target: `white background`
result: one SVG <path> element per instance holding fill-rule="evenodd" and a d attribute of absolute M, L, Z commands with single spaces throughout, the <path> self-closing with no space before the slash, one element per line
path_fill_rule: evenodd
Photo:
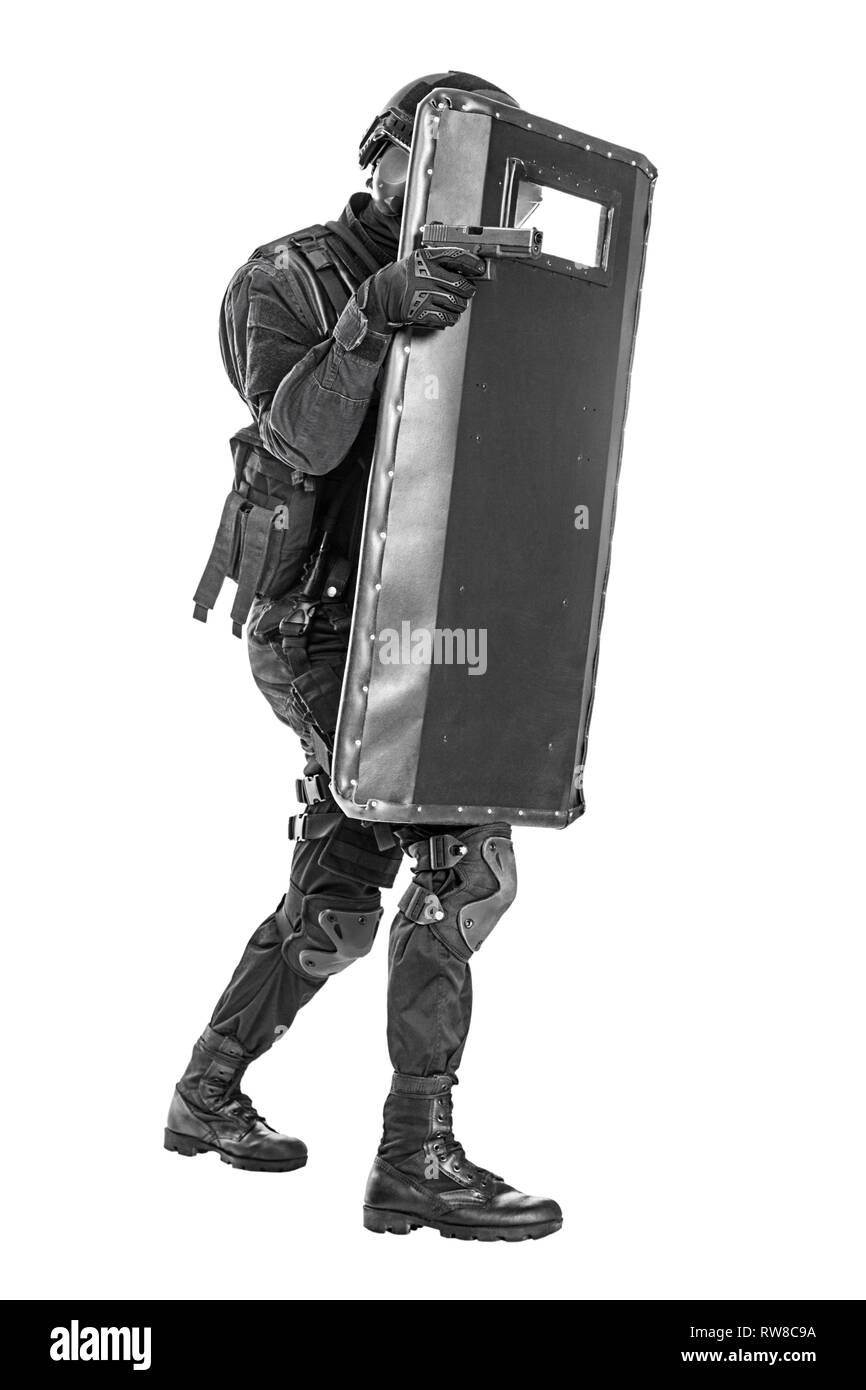
<path fill-rule="evenodd" d="M 3 588 L 6 958 L 0 1012 L 4 1051 L 4 1274 L 10 1296 L 342 1299 L 863 1298 L 862 573 L 864 498 L 860 410 L 863 146 L 851 5 L 547 4 L 536 12 L 391 7 L 330 4 L 176 4 L 19 7 L 5 45 L 4 467 Z M 230 480 L 229 436 L 246 418 L 220 364 L 215 326 L 224 283 L 256 244 L 337 213 L 359 180 L 356 142 L 389 93 L 413 75 L 452 66 L 477 70 L 514 91 L 528 110 L 644 152 L 659 166 L 582 821 L 565 832 L 517 832 L 521 895 L 475 965 L 476 1013 L 456 1100 L 460 1134 L 471 1154 L 528 1190 L 556 1195 L 566 1212 L 561 1235 L 516 1247 L 375 1236 L 361 1229 L 361 1200 L 390 1074 L 384 1040 L 386 943 L 329 986 L 248 1080 L 261 1111 L 310 1145 L 306 1170 L 276 1177 L 165 1154 L 161 1132 L 173 1084 L 247 938 L 284 892 L 297 748 L 254 689 L 224 601 L 207 627 L 191 622 L 191 599 Z"/>

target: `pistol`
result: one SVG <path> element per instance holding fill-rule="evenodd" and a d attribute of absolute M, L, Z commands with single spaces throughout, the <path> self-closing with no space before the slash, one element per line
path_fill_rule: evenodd
<path fill-rule="evenodd" d="M 542 232 L 535 228 L 515 228 L 490 226 L 449 225 L 439 222 L 430 222 L 421 227 L 421 247 L 458 247 L 488 259 L 534 259 L 540 255 L 542 243 Z M 489 265 L 485 277 L 490 275 Z"/>

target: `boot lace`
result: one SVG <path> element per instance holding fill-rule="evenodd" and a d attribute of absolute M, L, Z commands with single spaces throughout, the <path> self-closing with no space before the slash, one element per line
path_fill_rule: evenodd
<path fill-rule="evenodd" d="M 256 1110 L 249 1096 L 239 1091 L 233 1093 L 227 1092 L 222 1108 L 248 1124 L 250 1128 L 258 1121 L 265 1123 L 264 1119 Z"/>
<path fill-rule="evenodd" d="M 436 1116 L 437 1122 L 446 1127 L 437 1134 L 431 1146 L 440 1161 L 447 1160 L 451 1171 L 454 1175 L 483 1190 L 488 1190 L 497 1179 L 493 1173 L 469 1160 L 461 1143 L 454 1137 L 450 1107 L 444 1107 Z"/>

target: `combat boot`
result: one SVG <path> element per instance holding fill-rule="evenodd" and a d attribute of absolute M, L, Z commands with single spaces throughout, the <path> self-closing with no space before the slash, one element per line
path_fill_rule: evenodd
<path fill-rule="evenodd" d="M 383 1137 L 367 1183 L 363 1223 L 368 1230 L 404 1234 L 425 1225 L 445 1236 L 486 1241 L 536 1239 L 560 1230 L 563 1212 L 554 1200 L 525 1195 L 506 1184 L 502 1178 L 468 1161 L 461 1145 L 453 1138 L 450 1076 L 414 1077 L 394 1074 L 391 1092 L 385 1103 Z"/>
<path fill-rule="evenodd" d="M 250 1060 L 234 1037 L 220 1034 L 208 1026 L 196 1044 L 186 1070 L 176 1087 L 165 1130 L 165 1149 L 187 1156 L 216 1151 L 223 1162 L 240 1169 L 277 1172 L 288 1171 L 301 1167 L 306 1163 L 307 1151 L 302 1141 L 277 1133 L 257 1113 L 248 1097 L 239 1091 L 240 1082 Z"/>

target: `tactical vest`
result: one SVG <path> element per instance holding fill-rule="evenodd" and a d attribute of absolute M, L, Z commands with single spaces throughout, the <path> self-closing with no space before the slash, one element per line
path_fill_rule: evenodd
<path fill-rule="evenodd" d="M 214 606 L 226 576 L 236 581 L 237 589 L 231 613 L 233 634 L 240 637 L 255 596 L 280 598 L 298 581 L 311 551 L 319 495 L 324 480 L 287 465 L 264 448 L 255 424 L 239 430 L 231 439 L 235 482 L 226 500 L 210 556 L 194 597 L 194 617 L 203 623 Z M 357 237 L 343 223 L 332 221 L 324 225 L 317 224 L 255 250 L 248 263 L 261 259 L 273 261 L 291 251 L 293 267 L 301 273 L 319 320 L 323 339 L 328 338 L 354 290 L 380 267 Z"/>

